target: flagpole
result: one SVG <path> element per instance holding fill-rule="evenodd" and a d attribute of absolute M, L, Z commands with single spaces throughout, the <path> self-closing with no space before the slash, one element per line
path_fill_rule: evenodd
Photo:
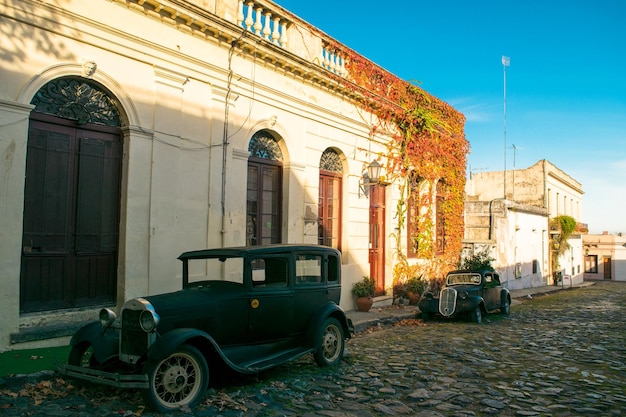
<path fill-rule="evenodd" d="M 504 200 L 507 196 L 506 191 L 506 181 L 507 183 L 506 176 L 507 171 L 506 164 L 506 143 L 507 145 L 506 136 L 506 67 L 510 65 L 510 58 L 506 56 L 502 56 L 502 60 L 504 77 L 504 133 L 504 189 Z"/>

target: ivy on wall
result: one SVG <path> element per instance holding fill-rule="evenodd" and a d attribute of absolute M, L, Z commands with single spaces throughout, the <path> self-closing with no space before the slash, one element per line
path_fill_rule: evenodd
<path fill-rule="evenodd" d="M 392 138 L 388 145 L 388 151 L 384 159 L 389 180 L 399 180 L 400 196 L 397 207 L 398 228 L 396 232 L 398 263 L 394 268 L 394 281 L 407 279 L 416 274 L 432 279 L 440 277 L 458 263 L 464 230 L 463 214 L 466 160 L 469 146 L 464 133 L 465 117 L 451 106 L 428 93 L 417 85 L 401 79 L 355 53 L 349 52 L 345 62 L 351 79 L 341 81 L 360 95 L 362 107 L 376 116 L 378 120 L 372 130 L 372 134 L 379 130 Z M 410 236 L 418 242 L 418 258 L 428 262 L 420 262 L 418 267 L 409 264 L 402 250 L 403 239 L 401 232 L 406 224 L 408 198 L 417 202 L 421 210 L 410 230 L 416 230 L 419 236 Z M 445 228 L 445 250 L 438 254 L 435 249 L 434 211 L 437 194 L 443 198 L 440 207 Z M 411 187 L 409 178 L 418 178 L 425 186 Z"/>
<path fill-rule="evenodd" d="M 576 220 L 572 217 L 567 215 L 560 215 L 550 220 L 550 227 L 551 233 L 550 235 L 551 255 L 550 259 L 553 273 L 560 269 L 559 258 L 563 256 L 570 247 L 567 241 L 571 237 L 572 233 L 576 230 L 577 224 Z"/>

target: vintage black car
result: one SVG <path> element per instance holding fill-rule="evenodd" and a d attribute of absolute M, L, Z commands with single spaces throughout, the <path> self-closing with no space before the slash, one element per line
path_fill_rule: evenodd
<path fill-rule="evenodd" d="M 328 247 L 312 245 L 270 245 L 264 246 L 212 249 L 186 252 L 178 257 L 182 262 L 182 291 L 131 299 L 125 303 L 117 316 L 110 308 L 100 311 L 100 320 L 84 326 L 73 336 L 68 362 L 60 371 L 71 377 L 114 386 L 140 388 L 147 403 L 158 411 L 165 412 L 196 405 L 204 396 L 209 383 L 209 367 L 212 373 L 227 366 L 240 373 L 256 373 L 311 353 L 320 366 L 335 365 L 342 359 L 346 339 L 351 337 L 354 328 L 339 305 L 341 289 L 341 260 L 339 251 Z"/>
<path fill-rule="evenodd" d="M 473 322 L 481 323 L 483 314 L 498 311 L 506 315 L 510 314 L 511 297 L 508 289 L 502 287 L 498 273 L 491 270 L 474 271 L 468 270 L 456 270 L 448 273 L 445 280 L 444 287 L 437 298 L 432 292 L 425 293 L 418 305 L 424 321 L 428 321 L 436 315 L 447 318 L 468 314 Z"/>

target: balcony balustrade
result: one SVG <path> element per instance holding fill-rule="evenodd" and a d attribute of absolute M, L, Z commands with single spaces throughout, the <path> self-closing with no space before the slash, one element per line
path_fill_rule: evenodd
<path fill-rule="evenodd" d="M 185 30 L 199 36 L 237 38 L 236 32 L 224 27 L 220 19 L 243 28 L 250 33 L 278 47 L 334 74 L 343 77 L 349 77 L 346 67 L 347 54 L 345 52 L 350 48 L 341 48 L 341 44 L 297 16 L 273 2 L 260 0 L 218 0 L 211 5 L 205 0 L 112 0 L 176 26 L 181 30 Z M 275 61 L 282 60 L 276 56 Z M 268 56 L 268 52 L 264 52 L 264 56 Z M 279 50 L 274 53 L 280 54 Z"/>

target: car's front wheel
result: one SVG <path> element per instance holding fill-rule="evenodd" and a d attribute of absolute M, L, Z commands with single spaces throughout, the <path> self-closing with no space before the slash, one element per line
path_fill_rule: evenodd
<path fill-rule="evenodd" d="M 471 313 L 471 320 L 475 323 L 481 323 L 482 321 L 482 312 L 480 306 L 477 306 Z"/>
<path fill-rule="evenodd" d="M 425 322 L 431 321 L 433 318 L 433 314 L 429 312 L 425 312 L 425 311 L 421 313 L 422 317 L 422 320 Z"/>
<path fill-rule="evenodd" d="M 319 366 L 328 366 L 337 364 L 342 359 L 345 347 L 344 329 L 337 319 L 330 317 L 325 320 L 325 321 L 320 330 L 316 343 L 314 357 Z"/>
<path fill-rule="evenodd" d="M 149 388 L 141 391 L 146 402 L 158 411 L 166 413 L 184 408 L 190 408 L 198 404 L 205 394 L 208 386 L 209 376 L 209 371 L 207 363 L 201 352 L 192 345 L 182 345 L 173 353 L 165 359 L 158 361 L 148 361 L 144 366 L 144 372 L 148 375 L 149 383 Z"/>

